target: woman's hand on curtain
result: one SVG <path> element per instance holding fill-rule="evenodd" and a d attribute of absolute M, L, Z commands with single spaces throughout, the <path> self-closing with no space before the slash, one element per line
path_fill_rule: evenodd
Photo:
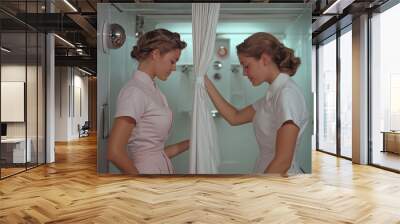
<path fill-rule="evenodd" d="M 165 152 L 168 157 L 168 158 L 172 158 L 177 155 L 187 150 L 189 150 L 188 149 L 190 145 L 190 140 L 186 140 L 166 147 Z"/>
<path fill-rule="evenodd" d="M 216 108 L 222 116 L 229 124 L 234 126 L 236 125 L 240 125 L 246 123 L 251 122 L 254 116 L 255 112 L 254 108 L 250 105 L 240 110 L 237 109 L 224 99 L 215 86 L 212 82 L 207 76 L 207 74 L 206 73 L 204 80 L 205 78 L 205 85 L 209 96 L 210 96 L 211 100 Z"/>

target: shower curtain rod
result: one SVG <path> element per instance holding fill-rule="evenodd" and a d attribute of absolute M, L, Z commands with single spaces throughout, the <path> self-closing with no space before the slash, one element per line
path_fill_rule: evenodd
<path fill-rule="evenodd" d="M 219 15 L 233 15 L 231 16 L 238 15 L 242 15 L 255 16 L 253 15 L 260 16 L 268 16 L 287 15 L 298 15 L 298 13 L 285 13 L 283 14 L 278 11 L 274 13 L 222 13 Z M 150 13 L 137 13 L 137 15 L 142 16 L 165 16 L 186 15 L 190 16 L 193 14 L 189 13 Z"/>
<path fill-rule="evenodd" d="M 224 20 L 229 19 L 291 19 L 291 20 L 296 18 L 300 15 L 298 14 L 258 14 L 260 13 L 255 14 L 251 14 L 243 13 L 234 14 L 228 13 L 230 14 L 224 13 L 226 14 L 220 14 L 220 19 Z M 177 13 L 175 14 L 138 14 L 136 15 L 141 16 L 145 19 L 155 20 L 160 19 L 191 19 L 192 15 L 191 14 L 181 13 Z"/>
<path fill-rule="evenodd" d="M 236 13 L 249 12 L 260 13 L 280 11 L 294 11 L 299 12 L 307 8 L 311 9 L 311 4 L 305 3 L 222 3 L 220 10 L 221 13 Z M 160 13 L 164 12 L 167 13 L 176 12 L 187 13 L 191 14 L 191 5 L 184 3 L 168 3 L 169 7 L 165 7 L 165 4 L 161 3 L 142 3 L 138 4 L 120 3 L 114 3 L 125 12 L 143 13 L 147 12 L 152 13 Z"/>
<path fill-rule="evenodd" d="M 251 35 L 255 33 L 253 32 L 242 32 L 244 33 L 236 32 L 232 32 L 226 33 L 228 32 L 221 33 L 217 32 L 216 34 L 217 38 L 225 39 L 229 35 Z M 286 38 L 286 34 L 281 32 L 270 32 L 279 39 L 281 39 L 281 40 Z M 192 33 L 190 32 L 179 32 L 180 35 L 192 35 Z"/>

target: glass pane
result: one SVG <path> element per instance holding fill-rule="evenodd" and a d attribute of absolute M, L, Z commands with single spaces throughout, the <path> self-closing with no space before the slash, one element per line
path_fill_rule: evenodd
<path fill-rule="evenodd" d="M 340 83 L 340 109 L 341 131 L 341 145 L 340 149 L 341 151 L 341 155 L 347 157 L 352 158 L 352 34 L 351 30 L 343 34 L 340 38 L 340 57 L 341 69 L 340 76 L 341 74 Z"/>
<path fill-rule="evenodd" d="M 36 32 L 32 27 L 27 26 L 23 23 L 4 14 L 0 13 L 1 49 L 1 79 L 2 103 L 1 107 L 2 117 L 2 142 L 0 150 L 1 177 L 7 176 L 34 166 L 39 162 L 44 163 L 44 146 L 45 106 L 44 102 L 45 96 L 44 74 L 45 56 L 45 36 Z M 26 20 L 39 19 L 33 14 L 45 12 L 45 0 L 39 1 L 1 1 L 0 6 L 13 12 L 17 18 L 23 21 Z M 38 152 L 39 147 L 41 148 L 40 156 Z M 37 137 L 39 132 L 42 138 Z M 37 21 L 30 21 L 34 23 Z"/>
<path fill-rule="evenodd" d="M 30 149 L 30 153 L 28 153 L 29 158 L 27 164 L 28 168 L 32 167 L 37 165 L 37 137 L 38 127 L 37 122 L 38 108 L 37 95 L 38 87 L 37 89 L 38 59 L 38 48 L 37 50 L 38 42 L 38 36 L 36 32 L 28 32 L 27 35 L 28 61 L 27 64 L 27 80 L 26 84 L 27 88 L 26 100 L 27 106 L 26 108 L 27 112 L 27 135 L 28 149 Z"/>
<path fill-rule="evenodd" d="M 37 79 L 38 85 L 38 112 L 38 138 L 37 142 L 38 164 L 41 164 L 45 163 L 45 62 L 46 58 L 45 45 L 45 34 L 39 34 L 38 53 L 38 75 Z"/>
<path fill-rule="evenodd" d="M 313 126 L 312 145 L 312 149 L 314 150 L 318 149 L 316 147 L 316 141 L 317 120 L 317 104 L 316 99 L 317 101 L 316 93 L 317 95 L 316 87 L 317 71 L 317 52 L 316 47 L 314 44 L 312 47 L 312 83 L 313 101 Z"/>
<path fill-rule="evenodd" d="M 400 170 L 400 108 L 398 95 L 400 95 L 400 68 L 396 59 L 400 49 L 400 45 L 398 41 L 400 37 L 400 32 L 392 27 L 397 27 L 400 20 L 400 3 L 392 8 L 382 13 L 377 15 L 372 18 L 372 53 L 372 78 L 371 82 L 372 88 L 372 119 L 372 163 L 393 169 Z"/>
<path fill-rule="evenodd" d="M 336 91 L 336 81 L 337 83 L 336 75 L 336 40 L 334 37 L 333 40 L 325 44 L 320 46 L 318 50 L 318 63 L 319 67 L 318 72 L 318 116 L 319 120 L 318 127 L 318 148 L 321 150 L 336 154 Z"/>
<path fill-rule="evenodd" d="M 3 133 L 2 132 L 1 149 L 1 155 L 2 177 L 8 176 L 21 171 L 25 170 L 25 161 L 30 158 L 30 151 L 26 152 L 26 140 L 25 105 L 26 75 L 26 32 L 21 32 L 17 33 L 11 32 L 1 34 L 1 47 L 8 50 L 1 50 L 1 118 Z"/>

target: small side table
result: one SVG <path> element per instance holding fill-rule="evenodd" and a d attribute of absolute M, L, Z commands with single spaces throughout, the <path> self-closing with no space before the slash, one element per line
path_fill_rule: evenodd
<path fill-rule="evenodd" d="M 382 152 L 390 152 L 398 154 L 400 154 L 400 131 L 384 131 L 380 133 L 383 133 L 383 148 Z"/>
<path fill-rule="evenodd" d="M 4 156 L 3 160 L 4 160 L 8 163 L 22 163 L 31 162 L 31 148 L 32 142 L 30 138 L 24 139 L 26 138 L 6 138 L 8 139 L 3 139 L 1 140 L 2 150 L 2 157 Z M 27 141 L 27 145 L 26 143 L 25 141 Z"/>

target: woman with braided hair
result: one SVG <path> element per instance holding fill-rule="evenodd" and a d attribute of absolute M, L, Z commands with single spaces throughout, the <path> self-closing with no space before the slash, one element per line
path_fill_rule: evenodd
<path fill-rule="evenodd" d="M 188 149 L 189 145 L 188 140 L 169 146 L 165 147 L 165 142 L 169 136 L 172 125 L 172 112 L 168 105 L 166 98 L 157 86 L 153 79 L 157 78 L 163 81 L 167 80 L 172 71 L 176 71 L 176 63 L 179 59 L 182 49 L 186 48 L 186 43 L 180 39 L 180 35 L 164 29 L 157 29 L 148 32 L 141 36 L 134 47 L 131 56 L 139 62 L 137 70 L 132 77 L 120 91 L 118 98 L 115 118 L 108 145 L 108 159 L 114 163 L 122 172 L 133 175 L 140 174 L 173 174 L 174 170 L 170 159 L 180 153 Z"/>
<path fill-rule="evenodd" d="M 243 67 L 243 73 L 251 82 L 253 86 L 257 86 L 266 81 L 269 85 L 266 95 L 253 104 L 239 110 L 234 107 L 224 99 L 210 80 L 205 75 L 205 84 L 209 95 L 213 103 L 224 119 L 228 121 L 231 125 L 239 125 L 250 122 L 253 123 L 256 138 L 260 151 L 254 169 L 254 173 L 276 173 L 281 175 L 302 173 L 295 160 L 295 154 L 299 146 L 302 134 L 305 129 L 308 122 L 308 115 L 305 100 L 302 92 L 295 82 L 290 78 L 295 74 L 300 63 L 300 59 L 294 56 L 294 51 L 286 47 L 275 37 L 268 33 L 260 32 L 252 35 L 237 46 L 237 52 L 240 63 Z"/>

